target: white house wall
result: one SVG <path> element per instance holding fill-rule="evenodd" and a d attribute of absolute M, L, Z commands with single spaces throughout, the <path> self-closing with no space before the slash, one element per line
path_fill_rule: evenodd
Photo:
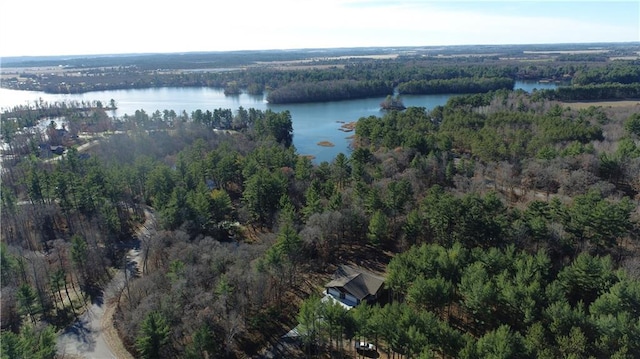
<path fill-rule="evenodd" d="M 354 306 L 358 304 L 359 302 L 357 298 L 352 295 L 348 293 L 344 293 L 344 298 L 341 298 L 341 293 L 338 289 L 334 288 L 327 288 L 327 293 L 332 296 L 337 300 L 349 306 Z"/>

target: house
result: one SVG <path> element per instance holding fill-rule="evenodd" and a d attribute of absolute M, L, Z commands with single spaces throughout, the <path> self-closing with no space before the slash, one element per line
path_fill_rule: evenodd
<path fill-rule="evenodd" d="M 349 305 L 354 306 L 364 301 L 370 302 L 378 298 L 384 283 L 384 278 L 363 269 L 346 265 L 342 265 L 335 272 L 332 280 L 325 285 L 326 293 L 343 302 Z"/>
<path fill-rule="evenodd" d="M 348 311 L 363 301 L 370 302 L 378 298 L 383 286 L 384 278 L 363 269 L 346 265 L 342 265 L 335 272 L 332 280 L 325 285 L 326 291 L 325 296 L 320 300 L 323 302 L 337 303 L 343 306 Z M 284 340 L 297 340 L 305 330 L 300 324 L 281 337 Z M 375 347 L 363 344 L 355 348 L 362 352 L 373 350 L 375 351 Z"/>
<path fill-rule="evenodd" d="M 50 146 L 50 151 L 55 154 L 60 155 L 61 155 L 64 153 L 65 149 L 65 147 L 63 146 Z"/>
<path fill-rule="evenodd" d="M 51 158 L 53 154 L 61 155 L 65 152 L 65 147 L 63 146 L 53 146 L 46 143 L 41 143 L 43 144 L 39 144 L 39 157 L 44 158 Z"/>

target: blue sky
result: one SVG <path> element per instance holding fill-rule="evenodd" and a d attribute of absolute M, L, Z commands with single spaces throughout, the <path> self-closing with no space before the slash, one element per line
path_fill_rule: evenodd
<path fill-rule="evenodd" d="M 163 2 L 149 2 L 141 0 L 113 0 L 88 4 L 81 0 L 18 0 L 2 2 L 0 6 L 0 56 L 22 56 L 165 52 L 211 51 L 376 46 L 427 46 L 481 44 L 526 44 L 583 42 L 617 42 L 640 41 L 640 1 L 486 1 L 356 0 L 248 0 L 214 1 L 186 0 Z"/>

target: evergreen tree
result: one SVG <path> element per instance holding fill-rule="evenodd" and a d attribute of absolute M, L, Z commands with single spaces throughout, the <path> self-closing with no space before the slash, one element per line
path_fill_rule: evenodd
<path fill-rule="evenodd" d="M 220 357 L 223 350 L 220 346 L 220 343 L 215 336 L 214 330 L 206 325 L 201 325 L 192 336 L 192 341 L 185 347 L 185 358 L 190 359 L 213 358 Z"/>
<path fill-rule="evenodd" d="M 388 236 L 388 224 L 387 219 L 385 215 L 382 211 L 376 211 L 371 218 L 369 224 L 367 233 L 367 237 L 370 243 L 375 246 L 378 246 L 382 244 L 387 240 Z"/>
<path fill-rule="evenodd" d="M 55 358 L 57 353 L 56 342 L 56 334 L 54 328 L 48 325 L 42 327 L 36 328 L 31 325 L 26 325 L 21 328 L 20 333 L 16 334 L 9 331 L 2 331 L 0 340 L 1 346 L 1 353 L 0 357 L 9 359 L 16 358 L 43 359 L 51 359 Z"/>
<path fill-rule="evenodd" d="M 300 307 L 298 314 L 296 318 L 299 323 L 298 330 L 301 336 L 303 342 L 309 351 L 310 351 L 312 347 L 318 344 L 318 340 L 322 331 L 324 325 L 322 319 L 323 305 L 320 297 L 316 295 L 312 295 L 312 296 L 303 301 Z"/>
<path fill-rule="evenodd" d="M 142 323 L 136 341 L 136 347 L 142 358 L 146 358 L 150 359 L 155 358 L 160 358 L 161 348 L 168 343 L 171 330 L 164 316 L 159 312 L 155 311 L 148 314 Z"/>

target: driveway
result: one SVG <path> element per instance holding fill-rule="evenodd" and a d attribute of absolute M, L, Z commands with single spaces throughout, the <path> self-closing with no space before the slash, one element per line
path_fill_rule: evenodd
<path fill-rule="evenodd" d="M 59 356 L 66 358 L 109 359 L 123 359 L 123 355 L 130 357 L 129 353 L 124 353 L 118 349 L 118 356 L 114 352 L 113 347 L 122 347 L 118 337 L 113 335 L 114 330 L 112 320 L 113 312 L 119 296 L 125 286 L 125 274 L 123 270 L 119 270 L 101 294 L 96 297 L 84 313 L 77 319 L 75 323 L 63 331 L 57 338 L 57 347 Z M 129 276 L 136 275 L 137 263 L 133 258 L 141 253 L 138 248 L 131 248 L 127 256 L 127 270 Z M 139 239 L 131 242 L 135 242 L 139 243 Z"/>
<path fill-rule="evenodd" d="M 118 270 L 103 291 L 96 297 L 88 308 L 73 324 L 58 335 L 57 342 L 58 356 L 64 358 L 109 359 L 121 359 L 134 358 L 126 350 L 122 344 L 113 325 L 113 314 L 118 300 L 126 284 L 126 280 L 140 275 L 141 253 L 140 249 L 141 239 L 148 239 L 155 229 L 155 216 L 151 209 L 145 209 L 146 222 L 136 232 L 137 238 L 126 243 L 127 254 L 126 275 L 124 270 Z"/>

